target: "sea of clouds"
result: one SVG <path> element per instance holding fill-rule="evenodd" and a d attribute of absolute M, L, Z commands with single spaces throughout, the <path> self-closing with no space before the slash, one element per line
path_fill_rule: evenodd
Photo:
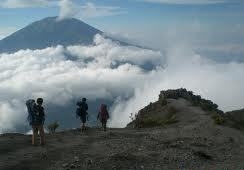
<path fill-rule="evenodd" d="M 52 47 L 40 50 L 21 50 L 12 54 L 0 54 L 0 133 L 12 131 L 18 131 L 17 127 L 27 124 L 26 119 L 26 112 L 25 101 L 30 98 L 44 97 L 45 103 L 63 106 L 68 102 L 81 96 L 86 96 L 91 101 L 99 99 L 108 99 L 114 101 L 114 104 L 110 107 L 111 119 L 109 123 L 110 127 L 124 127 L 130 120 L 129 115 L 136 112 L 145 106 L 150 102 L 156 101 L 161 90 L 183 87 L 193 91 L 198 94 L 217 103 L 223 111 L 244 108 L 244 81 L 243 77 L 244 73 L 244 63 L 228 62 L 230 63 L 218 63 L 196 53 L 186 46 L 176 46 L 163 51 L 159 51 L 129 46 L 122 46 L 118 43 L 105 38 L 101 35 L 94 36 L 94 44 L 90 46 L 84 46 L 80 45 L 65 47 L 62 46 Z M 154 66 L 146 69 L 147 64 Z"/>

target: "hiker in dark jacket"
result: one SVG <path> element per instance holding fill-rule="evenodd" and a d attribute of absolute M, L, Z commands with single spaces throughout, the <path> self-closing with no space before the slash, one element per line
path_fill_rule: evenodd
<path fill-rule="evenodd" d="M 84 131 L 85 129 L 85 124 L 87 119 L 88 113 L 87 114 L 88 108 L 88 104 L 86 102 L 86 98 L 83 98 L 82 101 L 77 102 L 77 104 L 76 104 L 78 107 L 76 112 L 76 116 L 79 117 L 80 117 L 81 123 L 82 121 L 81 130 Z"/>
<path fill-rule="evenodd" d="M 28 101 L 26 103 L 29 114 L 28 118 L 29 120 L 29 122 L 32 127 L 33 132 L 32 139 L 32 145 L 36 145 L 37 136 L 39 131 L 40 139 L 40 144 L 43 145 L 45 144 L 45 137 L 43 125 L 44 125 L 45 118 L 45 114 L 44 109 L 42 105 L 43 104 L 43 100 L 42 98 L 38 98 L 36 104 L 34 100 L 29 100 L 29 104 Z"/>
<path fill-rule="evenodd" d="M 107 110 L 107 106 L 105 104 L 101 104 L 98 115 L 97 116 L 97 120 L 100 119 L 100 121 L 102 124 L 102 130 L 105 131 L 106 131 L 106 126 L 108 118 L 109 120 L 109 115 Z"/>

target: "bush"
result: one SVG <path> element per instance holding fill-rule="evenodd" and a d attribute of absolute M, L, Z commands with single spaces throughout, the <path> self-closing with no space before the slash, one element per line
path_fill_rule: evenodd
<path fill-rule="evenodd" d="M 145 118 L 141 121 L 140 122 L 140 127 L 157 127 L 164 126 L 164 123 L 162 119 L 155 118 L 151 117 L 147 117 Z"/>
<path fill-rule="evenodd" d="M 212 101 L 203 99 L 202 100 L 200 104 L 200 107 L 205 111 L 212 111 L 217 110 L 218 106 L 218 105 L 213 103 Z"/>
<path fill-rule="evenodd" d="M 48 129 L 49 133 L 54 134 L 56 130 L 59 126 L 58 122 L 56 120 L 55 122 L 49 125 L 48 124 Z"/>
<path fill-rule="evenodd" d="M 171 124 L 179 122 L 178 121 L 176 118 L 176 114 L 174 113 L 168 113 L 165 118 L 165 124 Z"/>
<path fill-rule="evenodd" d="M 220 125 L 224 124 L 225 122 L 225 118 L 222 116 L 216 113 L 212 116 L 212 117 L 214 121 L 215 124 Z"/>

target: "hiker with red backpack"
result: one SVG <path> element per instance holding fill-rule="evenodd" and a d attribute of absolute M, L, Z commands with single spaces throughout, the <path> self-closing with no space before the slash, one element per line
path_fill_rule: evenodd
<path fill-rule="evenodd" d="M 36 146 L 37 145 L 36 142 L 38 136 L 38 132 L 39 132 L 40 138 L 40 143 L 41 145 L 45 145 L 45 135 L 43 126 L 44 124 L 45 118 L 45 114 L 44 109 L 42 105 L 43 104 L 43 100 L 42 98 L 38 98 L 36 102 L 35 101 L 34 99 L 30 99 L 26 101 L 26 104 L 28 112 L 28 119 L 30 126 L 32 126 L 33 133 L 32 138 L 32 145 Z"/>
<path fill-rule="evenodd" d="M 85 129 L 85 124 L 88 118 L 88 114 L 87 112 L 88 108 L 88 104 L 86 102 L 87 99 L 86 98 L 82 98 L 82 101 L 77 102 L 76 106 L 77 105 L 78 106 L 76 110 L 76 115 L 77 119 L 79 117 L 82 123 L 81 127 L 81 131 L 84 131 Z"/>
<path fill-rule="evenodd" d="M 109 119 L 109 115 L 107 109 L 107 105 L 103 104 L 101 104 L 98 115 L 97 116 L 97 120 L 100 119 L 100 121 L 102 124 L 102 130 L 105 131 L 106 131 L 107 120 Z"/>

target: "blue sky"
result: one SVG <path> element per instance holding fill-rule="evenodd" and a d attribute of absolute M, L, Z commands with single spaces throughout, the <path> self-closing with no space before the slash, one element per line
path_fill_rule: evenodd
<path fill-rule="evenodd" d="M 200 51 L 213 51 L 222 52 L 228 48 L 235 49 L 236 55 L 243 55 L 244 51 L 240 48 L 244 45 L 244 3 L 240 0 L 150 0 L 94 0 L 90 1 L 82 0 L 54 0 L 50 1 L 44 0 L 1 0 L 0 11 L 0 38 L 4 37 L 34 21 L 50 16 L 55 16 L 62 15 L 66 18 L 73 17 L 80 19 L 89 24 L 101 30 L 115 35 L 116 36 L 127 38 L 145 45 L 150 45 L 156 48 L 162 48 L 173 43 L 185 43 L 189 44 Z M 212 49 L 210 50 L 209 46 L 210 44 Z"/>

